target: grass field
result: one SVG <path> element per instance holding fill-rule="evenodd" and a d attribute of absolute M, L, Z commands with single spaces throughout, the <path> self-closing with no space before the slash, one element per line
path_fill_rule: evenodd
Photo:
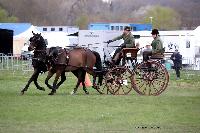
<path fill-rule="evenodd" d="M 76 80 L 71 74 L 54 96 L 48 96 L 49 91 L 44 83 L 44 81 L 46 74 L 40 76 L 38 80 L 40 84 L 46 88 L 46 92 L 36 90 L 34 85 L 32 84 L 27 92 L 22 96 L 20 95 L 20 91 L 27 81 L 31 73 L 27 73 L 23 75 L 21 71 L 18 71 L 14 73 L 7 71 L 0 71 L 0 133 L 134 133 L 152 133 L 156 132 L 160 133 L 186 133 L 190 132 L 195 133 L 200 132 L 200 72 L 182 72 L 182 80 L 176 81 L 174 77 L 174 73 L 170 73 L 170 80 L 168 88 L 159 96 L 140 96 L 133 91 L 128 95 L 124 96 L 100 95 L 94 90 L 92 88 L 88 88 L 90 95 L 85 95 L 83 90 L 79 89 L 77 95 L 69 95 L 75 85 Z"/>

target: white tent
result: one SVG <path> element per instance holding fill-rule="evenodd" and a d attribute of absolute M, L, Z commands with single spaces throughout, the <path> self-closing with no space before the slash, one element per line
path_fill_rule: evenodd
<path fill-rule="evenodd" d="M 25 45 L 28 41 L 30 38 L 31 37 L 33 36 L 32 31 L 35 33 L 40 33 L 40 31 L 36 29 L 36 27 L 35 26 L 31 26 L 31 27 L 22 33 L 17 35 L 13 37 L 13 54 L 18 55 L 22 54 L 21 53 L 21 51 L 27 51 L 27 44 L 25 47 Z M 45 38 L 43 39 L 47 39 L 48 44 L 47 47 L 51 47 L 56 46 L 63 47 L 63 48 L 69 45 L 69 36 L 68 38 L 67 33 L 63 32 L 44 32 L 46 33 L 41 33 L 41 35 Z"/>
<path fill-rule="evenodd" d="M 47 39 L 48 44 L 47 47 L 51 47 L 55 46 L 53 47 L 57 46 L 65 48 L 67 46 L 69 46 L 69 36 L 68 38 L 67 33 L 63 32 L 46 32 L 41 35 L 45 38 L 43 39 Z"/>
<path fill-rule="evenodd" d="M 196 43 L 197 46 L 200 46 L 200 26 L 198 26 L 194 31 L 194 32 Z"/>
<path fill-rule="evenodd" d="M 33 26 L 29 26 L 31 27 L 22 33 L 15 36 L 14 35 L 14 39 L 23 38 L 28 39 L 33 36 L 32 31 L 35 33 L 40 33 L 40 31 L 36 29 L 36 27 L 32 25 Z"/>
<path fill-rule="evenodd" d="M 35 26 L 30 26 L 27 30 L 22 33 L 19 34 L 13 37 L 13 54 L 16 56 L 20 56 L 21 54 L 21 50 L 23 49 L 24 45 L 30 38 L 31 37 L 33 36 L 32 31 L 35 33 L 40 33 L 36 28 Z"/>

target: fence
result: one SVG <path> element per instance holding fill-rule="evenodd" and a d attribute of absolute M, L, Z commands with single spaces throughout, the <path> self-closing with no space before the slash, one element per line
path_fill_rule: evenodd
<path fill-rule="evenodd" d="M 20 70 L 24 72 L 31 71 L 33 70 L 32 63 L 32 61 L 31 57 L 24 57 L 13 55 L 5 55 L 0 53 L 0 70 L 8 70 L 13 71 Z M 186 70 L 200 70 L 200 58 L 183 58 L 183 62 L 182 60 L 183 65 L 183 69 Z M 167 62 L 171 64 L 172 66 L 173 64 L 173 62 L 168 58 L 167 57 L 166 62 Z M 140 61 L 140 60 L 141 59 L 137 60 Z"/>
<path fill-rule="evenodd" d="M 13 74 L 16 70 L 20 70 L 24 72 L 23 73 L 30 71 L 34 70 L 33 69 L 32 64 L 32 59 L 30 58 L 26 58 L 19 56 L 8 55 L 0 54 L 0 70 L 9 70 L 13 72 Z"/>
<path fill-rule="evenodd" d="M 200 58 L 183 58 L 182 61 L 182 65 L 184 70 L 200 70 Z M 171 64 L 173 67 L 173 62 L 168 58 L 167 57 L 166 62 L 167 62 Z"/>

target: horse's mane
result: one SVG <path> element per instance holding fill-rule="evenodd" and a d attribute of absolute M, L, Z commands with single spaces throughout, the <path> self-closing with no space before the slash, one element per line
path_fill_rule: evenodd
<path fill-rule="evenodd" d="M 46 39 L 46 42 L 45 40 L 40 34 L 40 40 L 41 44 L 43 44 L 46 48 L 48 44 L 46 43 L 48 43 Z"/>

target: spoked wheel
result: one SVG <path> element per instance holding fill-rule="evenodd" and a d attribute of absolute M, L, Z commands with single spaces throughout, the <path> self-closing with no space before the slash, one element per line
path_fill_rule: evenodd
<path fill-rule="evenodd" d="M 101 94 L 109 94 L 109 91 L 106 85 L 106 81 L 105 83 L 106 79 L 105 81 L 105 75 L 102 81 L 102 84 L 98 84 L 96 88 L 97 91 Z"/>
<path fill-rule="evenodd" d="M 135 70 L 135 74 L 134 81 L 135 85 L 134 86 L 134 90 L 138 93 L 142 95 L 152 95 L 154 96 L 159 95 L 165 90 L 168 85 L 169 80 L 169 76 L 167 71 L 165 67 L 160 63 L 156 61 L 150 61 L 146 62 L 143 62 L 138 65 Z"/>
<path fill-rule="evenodd" d="M 105 82 L 109 92 L 114 95 L 125 95 L 127 94 L 132 90 L 133 86 L 133 75 L 132 73 L 128 68 L 124 67 L 118 67 L 114 68 L 111 68 L 113 69 L 109 70 L 105 77 Z"/>

